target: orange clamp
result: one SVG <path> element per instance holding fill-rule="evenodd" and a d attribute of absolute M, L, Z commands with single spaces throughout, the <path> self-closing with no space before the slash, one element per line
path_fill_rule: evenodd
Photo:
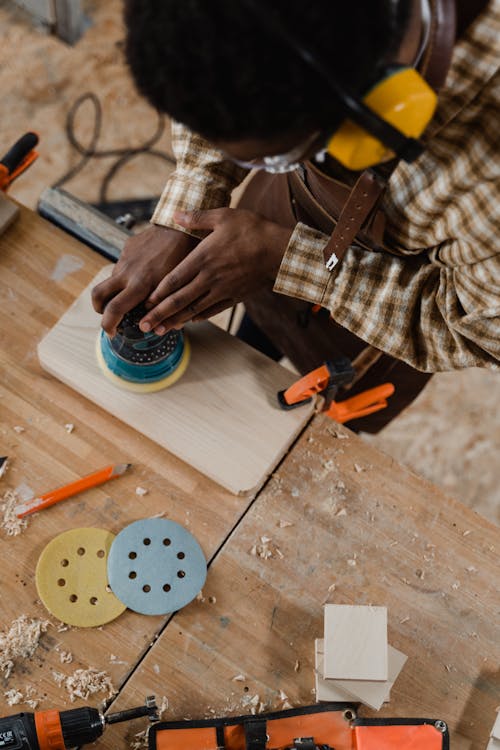
<path fill-rule="evenodd" d="M 34 162 L 38 156 L 35 147 L 38 142 L 38 135 L 34 132 L 28 132 L 19 139 L 0 160 L 0 190 L 6 191 L 12 182 Z"/>
<path fill-rule="evenodd" d="M 314 395 L 324 391 L 329 385 L 331 376 L 331 372 L 327 365 L 325 364 L 308 373 L 301 378 L 284 391 L 281 391 L 278 395 L 282 408 L 292 408 L 297 405 L 307 403 Z"/>
<path fill-rule="evenodd" d="M 333 401 L 323 413 L 338 422 L 343 424 L 351 420 L 369 415 L 387 407 L 387 399 L 394 393 L 395 389 L 393 383 L 387 383 L 365 391 L 341 402 L 337 402 Z"/>

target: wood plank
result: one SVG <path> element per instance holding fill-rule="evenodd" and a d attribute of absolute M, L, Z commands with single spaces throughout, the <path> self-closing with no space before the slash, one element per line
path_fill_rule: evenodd
<path fill-rule="evenodd" d="M 249 698 L 257 695 L 266 708 L 280 708 L 285 694 L 293 706 L 314 703 L 314 639 L 322 635 L 324 602 L 388 606 L 388 642 L 409 657 L 391 692 L 390 702 L 375 715 L 382 717 L 426 717 L 446 720 L 452 730 L 473 739 L 473 750 L 484 750 L 498 699 L 497 667 L 500 656 L 497 579 L 499 529 L 347 431 L 319 416 L 297 443 L 209 568 L 203 600 L 175 617 L 141 663 L 114 704 L 114 708 L 130 706 L 149 691 L 167 695 L 171 704 L 165 718 L 199 717 L 250 712 Z M 123 726 L 107 733 L 98 748 L 124 747 L 137 728 Z M 251 552 L 261 535 L 269 536 L 282 553 L 266 560 Z M 372 711 L 362 706 L 360 715 L 374 715 Z M 241 674 L 245 681 L 233 680 Z"/>
<path fill-rule="evenodd" d="M 351 700 L 360 701 L 371 708 L 378 711 L 384 703 L 390 701 L 390 692 L 397 678 L 407 659 L 406 655 L 389 645 L 387 650 L 388 656 L 388 680 L 384 682 L 360 680 L 333 680 L 324 678 L 324 639 L 316 639 L 315 644 L 316 653 L 315 658 L 316 668 L 319 672 L 320 679 L 317 683 L 316 696 L 317 700 L 336 700 L 330 697 L 332 689 L 340 691 L 345 696 L 343 700 Z"/>
<path fill-rule="evenodd" d="M 32 658 L 17 659 L 9 679 L 1 672 L 0 708 L 3 716 L 32 708 L 22 701 L 14 707 L 8 705 L 5 691 L 16 688 L 25 696 L 31 686 L 40 709 L 69 708 L 81 704 L 99 706 L 106 696 L 101 692 L 72 704 L 66 689 L 54 682 L 53 671 L 71 675 L 76 669 L 92 667 L 106 672 L 118 689 L 165 624 L 168 618 L 143 616 L 128 611 L 101 629 L 58 631 L 58 621 L 50 617 L 38 599 L 34 578 L 36 563 L 46 544 L 56 535 L 71 528 L 94 526 L 116 533 L 135 520 L 160 514 L 185 526 L 197 537 L 208 560 L 213 556 L 249 504 L 230 493 L 47 374 L 40 367 L 36 353 L 36 345 L 105 263 L 101 257 L 23 207 L 19 219 L 0 239 L 0 300 L 3 313 L 0 320 L 0 454 L 9 456 L 9 466 L 0 482 L 0 499 L 7 489 L 25 488 L 38 495 L 111 463 L 132 462 L 132 469 L 122 477 L 59 504 L 32 517 L 26 530 L 19 536 L 9 537 L 0 529 L 1 606 L 0 629 L 4 633 L 21 614 L 52 622 Z M 62 652 L 72 653 L 72 663 L 61 663 Z M 136 495 L 137 486 L 149 490 L 145 496 Z M 70 435 L 64 425 L 75 425 Z"/>
<path fill-rule="evenodd" d="M 19 213 L 19 210 L 16 205 L 0 192 L 0 235 L 15 221 Z"/>
<path fill-rule="evenodd" d="M 315 410 L 312 403 L 295 410 L 283 411 L 278 407 L 277 392 L 288 387 L 296 377 L 292 373 L 210 323 L 187 325 L 186 330 L 191 346 L 191 358 L 186 372 L 176 384 L 162 391 L 144 394 L 130 392 L 120 388 L 103 376 L 96 361 L 95 350 L 100 327 L 100 317 L 92 308 L 90 296 L 92 287 L 111 273 L 104 268 L 39 345 L 38 352 L 42 366 L 65 383 L 235 494 L 255 495 Z"/>
<path fill-rule="evenodd" d="M 387 631 L 387 611 L 385 607 L 326 604 L 324 608 L 324 677 L 328 679 L 351 680 L 388 681 Z"/>

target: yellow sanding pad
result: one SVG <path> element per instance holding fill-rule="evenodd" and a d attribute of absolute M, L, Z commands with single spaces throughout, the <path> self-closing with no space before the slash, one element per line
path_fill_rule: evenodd
<path fill-rule="evenodd" d="M 50 613 L 66 624 L 81 627 L 94 627 L 102 625 L 118 617 L 127 607 L 109 590 L 107 575 L 107 562 L 109 551 L 115 535 L 104 529 L 92 528 L 79 528 L 67 531 L 54 538 L 43 550 L 38 561 L 36 571 L 36 586 L 41 600 Z"/>
<path fill-rule="evenodd" d="M 149 393 L 158 391 L 169 387 L 179 380 L 186 370 L 189 363 L 190 355 L 190 346 L 189 341 L 185 335 L 184 340 L 184 349 L 178 365 L 174 372 L 162 379 L 151 383 L 140 383 L 128 381 L 119 377 L 109 369 L 105 362 L 101 349 L 101 339 L 99 334 L 96 344 L 96 356 L 100 369 L 107 378 L 116 385 L 123 389 L 138 393 Z"/>

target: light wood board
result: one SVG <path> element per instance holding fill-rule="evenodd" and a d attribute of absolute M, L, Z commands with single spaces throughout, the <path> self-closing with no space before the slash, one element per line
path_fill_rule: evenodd
<path fill-rule="evenodd" d="M 8 228 L 12 224 L 19 214 L 19 210 L 17 206 L 0 192 L 0 234 Z"/>
<path fill-rule="evenodd" d="M 352 700 L 359 701 L 378 711 L 385 702 L 389 702 L 391 689 L 407 659 L 406 655 L 389 645 L 388 646 L 388 678 L 387 682 L 357 680 L 333 680 L 324 678 L 324 639 L 315 639 L 316 690 L 316 698 L 321 701 L 338 700 L 348 701 Z M 337 698 L 331 697 L 333 692 L 334 696 L 338 691 L 344 698 Z"/>
<path fill-rule="evenodd" d="M 136 394 L 119 388 L 103 376 L 96 361 L 95 352 L 101 317 L 91 308 L 91 288 L 110 273 L 109 268 L 104 268 L 38 346 L 38 355 L 43 368 L 97 404 L 235 494 L 253 494 L 260 488 L 311 416 L 314 406 L 310 404 L 291 411 L 284 411 L 279 408 L 276 395 L 278 391 L 289 386 L 295 378 L 292 373 L 210 323 L 190 325 L 185 328 L 191 345 L 191 358 L 187 371 L 175 385 L 158 393 Z"/>
<path fill-rule="evenodd" d="M 388 677 L 387 632 L 387 611 L 385 607 L 326 604 L 324 611 L 324 677 L 329 679 L 386 681 Z"/>

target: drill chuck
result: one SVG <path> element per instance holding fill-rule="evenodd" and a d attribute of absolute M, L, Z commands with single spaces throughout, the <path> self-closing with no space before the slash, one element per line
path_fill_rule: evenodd
<path fill-rule="evenodd" d="M 103 715 L 95 708 L 83 707 L 59 712 L 62 734 L 65 748 L 74 748 L 89 743 L 93 742 L 103 734 L 105 724 Z"/>

